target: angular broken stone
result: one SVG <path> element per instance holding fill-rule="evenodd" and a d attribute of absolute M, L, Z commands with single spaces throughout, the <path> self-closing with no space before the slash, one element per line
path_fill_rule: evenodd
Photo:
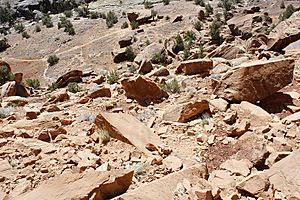
<path fill-rule="evenodd" d="M 83 72 L 79 70 L 74 70 L 72 71 L 71 71 L 58 78 L 56 82 L 58 87 L 61 88 L 61 87 L 65 87 L 69 84 L 67 83 L 74 82 L 82 82 L 82 80 Z"/>
<path fill-rule="evenodd" d="M 225 169 L 231 172 L 231 173 L 240 176 L 238 175 L 246 176 L 250 173 L 250 169 L 253 165 L 252 164 L 249 160 L 243 159 L 244 160 L 240 160 L 230 159 L 232 160 L 228 160 L 221 164 L 220 168 L 223 169 Z"/>
<path fill-rule="evenodd" d="M 132 98 L 137 100 L 140 104 L 148 104 L 151 102 L 157 102 L 162 100 L 162 98 L 167 98 L 168 96 L 167 92 L 164 91 L 154 82 L 141 76 L 131 79 L 125 79 L 121 81 L 122 86 L 126 93 L 125 94 L 128 98 Z"/>
<path fill-rule="evenodd" d="M 95 123 L 100 128 L 102 128 L 108 131 L 111 137 L 112 137 L 132 145 L 136 147 L 147 155 L 151 155 L 151 152 L 146 147 L 150 144 L 157 148 L 159 147 L 163 147 L 163 144 L 159 137 L 149 128 L 142 123 L 133 116 L 128 114 L 122 113 L 109 113 L 103 112 L 97 116 Z"/>
<path fill-rule="evenodd" d="M 133 175 L 133 171 L 127 170 L 113 170 L 115 171 L 103 172 L 93 172 L 81 173 L 69 174 L 57 176 L 50 180 L 46 181 L 40 185 L 35 189 L 19 197 L 19 199 L 27 200 L 38 199 L 49 200 L 84 199 L 110 199 L 115 197 L 125 192 L 131 184 L 132 179 Z"/>
<path fill-rule="evenodd" d="M 266 190 L 269 186 L 269 181 L 267 176 L 262 172 L 258 172 L 247 177 L 239 183 L 237 184 L 236 188 L 239 190 L 245 191 L 245 192 L 249 193 L 254 196 L 258 195 Z"/>
<path fill-rule="evenodd" d="M 178 67 L 176 71 L 176 73 L 182 73 L 182 72 L 186 75 L 190 75 L 201 74 L 203 73 L 208 74 L 209 72 L 213 67 L 213 61 L 209 59 L 196 59 L 194 60 L 190 60 L 181 62 L 181 63 Z"/>
<path fill-rule="evenodd" d="M 182 104 L 169 107 L 170 108 L 167 108 L 163 115 L 163 120 L 170 121 L 178 122 L 182 122 L 184 123 L 189 121 L 195 117 L 199 116 L 199 115 L 205 111 L 209 111 L 209 105 L 208 101 L 204 100 L 201 101 L 192 103 L 190 103 Z"/>
<path fill-rule="evenodd" d="M 281 191 L 286 197 L 287 195 L 287 199 L 300 199 L 300 189 L 299 185 L 300 181 L 300 175 L 299 171 L 300 167 L 300 151 L 296 150 L 295 152 L 283 159 L 274 164 L 270 169 L 266 171 L 266 174 L 269 179 L 270 183 L 276 191 Z"/>
<path fill-rule="evenodd" d="M 166 199 L 173 199 L 174 192 L 177 190 L 179 183 L 183 187 L 183 183 L 187 181 L 191 184 L 195 185 L 198 184 L 204 187 L 200 189 L 211 189 L 209 184 L 204 178 L 207 174 L 207 168 L 202 165 L 196 165 L 178 172 L 173 173 L 158 180 L 152 182 L 148 184 L 143 185 L 137 189 L 124 194 L 117 198 L 117 200 L 128 200 L 145 199 L 149 200 Z M 187 187 L 182 189 L 188 189 Z"/>
<path fill-rule="evenodd" d="M 227 73 L 221 80 L 214 90 L 214 94 L 219 96 L 230 101 L 238 102 L 242 101 L 246 101 L 254 103 L 267 97 L 291 83 L 293 79 L 293 73 L 295 62 L 293 59 L 286 58 L 288 59 L 273 60 L 267 61 L 258 61 L 242 65 L 234 70 Z"/>

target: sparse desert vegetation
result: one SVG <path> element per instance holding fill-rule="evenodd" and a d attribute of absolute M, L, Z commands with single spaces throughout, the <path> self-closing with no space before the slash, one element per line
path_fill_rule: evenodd
<path fill-rule="evenodd" d="M 0 0 L 0 199 L 43 199 L 47 200 L 84 199 L 145 199 L 149 200 L 194 199 L 239 199 L 243 200 L 262 199 L 299 199 L 300 138 L 299 132 L 300 110 L 300 75 L 299 60 L 300 1 L 230 0 L 40 0 Z"/>

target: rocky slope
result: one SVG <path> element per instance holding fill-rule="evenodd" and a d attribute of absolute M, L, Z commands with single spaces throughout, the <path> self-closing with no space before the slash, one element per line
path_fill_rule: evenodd
<path fill-rule="evenodd" d="M 300 4 L 296 1 L 285 1 L 285 9 L 280 1 L 246 1 L 235 3 L 228 9 L 219 1 L 205 1 L 206 7 L 195 5 L 195 1 L 171 1 L 166 5 L 160 2 L 144 4 L 140 1 L 107 1 L 85 2 L 88 10 L 87 17 L 80 16 L 78 9 L 73 9 L 68 22 L 62 20 L 63 13 L 49 12 L 54 26 L 47 29 L 41 21 L 19 18 L 14 24 L 24 24 L 24 31 L 11 27 L 0 39 L 6 37 L 10 47 L 0 53 L 0 199 L 98 199 L 154 199 L 300 199 L 300 136 L 299 132 L 300 112 L 299 65 L 298 56 Z M 102 15 L 112 10 L 118 19 L 111 28 Z M 76 35 L 64 32 L 63 22 L 72 24 Z M 31 1 L 14 3 L 13 9 Z M 29 38 L 22 36 L 25 31 L 29 34 Z M 42 30 L 36 31 L 37 24 Z M 100 17 L 92 16 L 97 12 Z M 3 22 L 2 27 L 9 25 Z M 125 21 L 129 27 L 124 27 Z"/>

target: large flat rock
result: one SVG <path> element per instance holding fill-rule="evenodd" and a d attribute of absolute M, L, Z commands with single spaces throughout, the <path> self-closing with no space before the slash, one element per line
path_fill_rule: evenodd
<path fill-rule="evenodd" d="M 60 200 L 83 199 L 99 199 L 99 200 L 112 198 L 125 192 L 128 188 L 130 186 L 133 174 L 133 171 L 125 170 L 114 170 L 116 171 L 104 172 L 91 172 L 80 174 L 81 173 L 73 174 L 68 174 L 56 177 L 51 180 L 46 181 L 39 186 L 35 189 L 15 199 L 26 200 L 31 200 L 35 199 L 44 200 Z"/>
<path fill-rule="evenodd" d="M 272 187 L 277 190 L 282 192 L 282 193 L 289 198 L 286 199 L 300 199 L 300 151 L 298 150 L 293 153 L 280 161 L 276 163 L 266 172 L 268 177 L 269 177 L 270 184 L 274 186 Z"/>
<path fill-rule="evenodd" d="M 202 189 L 210 189 L 210 186 L 207 181 L 203 178 L 206 174 L 206 167 L 201 165 L 197 165 L 186 169 L 169 175 L 165 177 L 142 186 L 137 189 L 130 192 L 124 194 L 116 198 L 116 200 L 167 200 L 174 199 L 174 194 L 176 190 L 179 185 L 184 185 L 184 182 L 188 183 L 192 186 L 195 186 L 197 184 L 201 185 Z"/>
<path fill-rule="evenodd" d="M 215 94 L 230 101 L 238 102 L 242 101 L 246 101 L 254 103 L 267 97 L 291 83 L 293 79 L 293 72 L 295 63 L 294 59 L 286 59 L 275 60 L 265 61 L 257 61 L 242 65 L 235 69 L 227 73 L 221 80 L 214 90 L 214 94 Z"/>
<path fill-rule="evenodd" d="M 156 148 L 164 146 L 159 137 L 149 128 L 133 116 L 125 113 L 111 113 L 103 112 L 97 116 L 95 123 L 100 127 L 108 131 L 111 137 L 115 138 L 124 142 L 131 144 L 136 147 L 147 155 L 151 155 L 151 153 L 146 147 L 153 144 Z"/>

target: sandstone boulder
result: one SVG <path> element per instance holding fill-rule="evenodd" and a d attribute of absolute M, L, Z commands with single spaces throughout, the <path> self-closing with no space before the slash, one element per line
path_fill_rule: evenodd
<path fill-rule="evenodd" d="M 11 81 L 6 83 L 0 87 L 1 93 L 1 97 L 18 96 L 25 97 L 29 97 L 30 95 L 30 93 L 24 85 L 16 83 L 15 81 Z"/>
<path fill-rule="evenodd" d="M 120 48 L 123 48 L 131 45 L 132 44 L 132 40 L 133 40 L 132 36 L 125 36 L 119 39 L 121 40 L 118 41 Z"/>
<path fill-rule="evenodd" d="M 275 190 L 280 191 L 288 198 L 286 199 L 300 199 L 300 175 L 299 171 L 300 167 L 300 151 L 298 150 L 280 161 L 276 163 L 268 170 L 267 170 L 266 174 L 269 179 L 270 183 L 273 187 Z"/>
<path fill-rule="evenodd" d="M 237 45 L 229 44 L 225 43 L 227 44 L 222 44 L 222 45 L 218 47 L 207 55 L 208 58 L 219 57 L 221 57 L 229 60 L 237 58 L 239 54 L 243 52 L 243 50 L 239 47 Z"/>
<path fill-rule="evenodd" d="M 151 145 L 154 149 L 158 149 L 159 147 L 163 147 L 163 144 L 159 137 L 149 128 L 142 123 L 133 116 L 128 114 L 122 113 L 102 113 L 97 116 L 95 123 L 99 128 L 104 129 L 108 131 L 111 137 L 115 138 L 122 141 L 133 145 L 143 152 L 147 155 L 151 155 L 151 152 L 146 148 Z"/>
<path fill-rule="evenodd" d="M 268 50 L 280 52 L 291 43 L 292 43 L 300 39 L 300 34 L 299 29 L 300 25 L 299 21 L 300 17 L 300 11 L 296 11 L 290 18 L 279 23 L 269 35 L 268 48 Z"/>
<path fill-rule="evenodd" d="M 163 91 L 156 83 L 150 80 L 145 78 L 142 76 L 138 76 L 138 77 L 131 79 L 125 79 L 121 81 L 122 86 L 125 91 L 125 95 L 129 98 L 136 99 L 140 104 L 145 105 L 143 104 L 148 104 L 152 101 L 153 102 L 157 102 L 162 100 L 162 98 L 167 98 L 168 96 L 167 92 Z"/>
<path fill-rule="evenodd" d="M 205 100 L 202 100 L 202 101 L 177 105 L 167 108 L 163 115 L 163 120 L 169 121 L 182 122 L 184 123 L 189 121 L 198 116 L 205 111 L 209 111 L 209 102 Z"/>
<path fill-rule="evenodd" d="M 191 190 L 191 187 L 194 186 L 199 185 L 200 189 L 212 189 L 208 182 L 204 179 L 207 175 L 207 170 L 205 166 L 201 165 L 196 165 L 186 169 L 169 175 L 165 177 L 147 184 L 145 184 L 137 189 L 124 194 L 115 199 L 118 200 L 135 200 L 139 199 L 148 200 L 158 200 L 156 199 L 165 200 L 174 199 L 174 194 L 178 189 L 179 186 L 183 187 L 183 190 Z M 181 199 L 188 199 L 188 196 L 186 196 Z"/>
<path fill-rule="evenodd" d="M 51 96 L 50 99 L 49 98 L 45 104 L 47 105 L 52 104 L 58 103 L 56 102 L 61 102 L 69 100 L 70 98 L 68 94 L 66 89 L 61 89 L 63 90 L 58 91 Z"/>
<path fill-rule="evenodd" d="M 197 59 L 193 60 L 190 60 L 181 62 L 181 63 L 178 67 L 176 71 L 176 73 L 180 73 L 182 72 L 186 75 L 204 74 L 209 74 L 209 72 L 213 67 L 213 61 L 209 59 Z"/>
<path fill-rule="evenodd" d="M 69 84 L 67 83 L 74 82 L 78 82 L 76 83 L 82 82 L 82 80 L 83 72 L 79 70 L 75 70 L 71 71 L 58 78 L 56 82 L 58 87 L 60 88 L 65 87 Z"/>
<path fill-rule="evenodd" d="M 137 64 L 141 64 L 143 60 L 148 61 L 150 61 L 154 59 L 155 55 L 163 52 L 164 48 L 165 47 L 161 44 L 155 43 L 148 45 L 143 51 L 138 54 L 134 60 Z"/>
<path fill-rule="evenodd" d="M 234 102 L 243 101 L 256 102 L 265 98 L 271 95 L 282 88 L 291 83 L 293 79 L 294 61 L 293 59 L 279 59 L 281 60 L 263 61 L 258 61 L 242 65 L 236 69 L 227 73 L 221 80 L 215 89 L 214 94 L 231 101 L 236 101 Z"/>
<path fill-rule="evenodd" d="M 269 182 L 268 178 L 264 173 L 260 172 L 253 174 L 248 177 L 247 177 L 239 183 L 236 186 L 238 190 L 241 190 L 250 194 L 254 196 L 258 195 L 266 190 L 269 186 Z"/>
<path fill-rule="evenodd" d="M 50 200 L 57 199 L 55 200 L 78 199 L 110 199 L 119 195 L 125 192 L 131 184 L 131 182 L 133 175 L 133 171 L 125 170 L 116 170 L 108 172 L 94 172 L 80 173 L 61 175 L 54 178 L 52 180 L 46 181 L 40 185 L 35 189 L 19 197 L 19 199 L 28 200 L 36 199 L 45 200 Z"/>

